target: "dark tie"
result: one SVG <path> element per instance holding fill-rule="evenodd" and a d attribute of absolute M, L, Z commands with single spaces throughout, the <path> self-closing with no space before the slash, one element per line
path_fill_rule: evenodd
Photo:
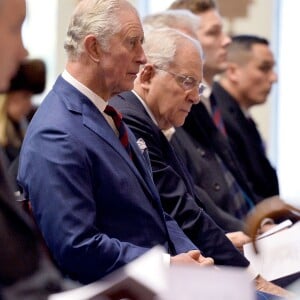
<path fill-rule="evenodd" d="M 110 105 L 107 105 L 104 111 L 104 112 L 112 118 L 117 129 L 119 133 L 119 139 L 122 144 L 127 152 L 128 152 L 129 156 L 132 157 L 131 155 L 130 142 L 129 144 L 128 134 L 126 129 L 122 120 L 122 115 Z"/>
<path fill-rule="evenodd" d="M 211 108 L 212 112 L 212 118 L 216 126 L 225 137 L 227 137 L 227 135 L 223 119 L 221 113 L 221 111 L 216 101 L 216 100 L 212 94 L 209 99 L 210 99 Z"/>

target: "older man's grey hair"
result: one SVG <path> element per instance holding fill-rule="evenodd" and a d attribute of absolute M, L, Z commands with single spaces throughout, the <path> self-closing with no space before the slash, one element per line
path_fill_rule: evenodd
<path fill-rule="evenodd" d="M 147 63 L 153 64 L 159 68 L 167 68 L 173 65 L 176 57 L 177 49 L 183 45 L 190 43 L 199 51 L 199 57 L 203 58 L 203 53 L 202 48 L 198 40 L 182 32 L 175 29 L 165 27 L 160 29 L 154 29 L 150 30 L 145 33 L 145 41 L 143 46 L 145 54 L 147 58 Z"/>
<path fill-rule="evenodd" d="M 158 13 L 152 14 L 145 16 L 143 20 L 143 24 L 145 31 L 150 30 L 153 28 L 158 28 L 167 27 L 180 30 L 193 37 L 196 38 L 196 32 L 199 28 L 200 24 L 199 20 L 199 16 L 197 16 L 188 10 L 185 9 L 171 10 L 172 9 L 164 11 Z"/>
<path fill-rule="evenodd" d="M 124 7 L 131 9 L 137 13 L 134 7 L 128 2 L 124 0 L 81 0 L 75 9 L 70 21 L 64 46 L 69 58 L 74 59 L 78 57 L 83 51 L 83 42 L 85 37 L 90 34 L 95 35 L 103 50 L 108 51 L 109 49 L 109 41 L 112 36 L 113 35 L 121 31 L 122 27 L 118 15 Z"/>

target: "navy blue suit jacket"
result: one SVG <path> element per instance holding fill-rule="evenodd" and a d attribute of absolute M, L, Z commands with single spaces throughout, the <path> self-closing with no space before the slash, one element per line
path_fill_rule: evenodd
<path fill-rule="evenodd" d="M 135 161 L 135 165 L 102 114 L 90 100 L 59 76 L 52 90 L 43 102 L 32 120 L 27 132 L 21 152 L 18 181 L 26 197 L 30 199 L 35 217 L 48 246 L 61 269 L 71 277 L 85 283 L 96 280 L 136 258 L 155 245 L 162 244 L 171 255 L 197 248 L 184 234 L 175 221 L 163 212 L 157 190 L 133 135 L 129 130 L 129 138 Z"/>
<path fill-rule="evenodd" d="M 184 231 L 202 252 L 206 256 L 210 256 L 214 258 L 216 264 L 239 266 L 247 266 L 248 262 L 231 243 L 224 234 L 223 230 L 221 230 L 205 212 L 202 208 L 202 198 L 207 196 L 204 191 L 196 195 L 194 189 L 193 183 L 189 175 L 168 141 L 159 128 L 152 120 L 139 100 L 132 92 L 124 92 L 110 100 L 110 104 L 117 108 L 121 112 L 126 123 L 134 133 L 137 139 L 142 138 L 147 144 L 153 172 L 153 177 L 159 191 L 163 207 L 178 223 Z"/>

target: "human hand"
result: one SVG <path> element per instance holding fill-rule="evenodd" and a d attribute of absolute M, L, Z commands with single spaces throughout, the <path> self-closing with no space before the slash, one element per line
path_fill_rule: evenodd
<path fill-rule="evenodd" d="M 226 235 L 228 238 L 234 245 L 237 248 L 242 252 L 243 252 L 243 245 L 247 243 L 251 242 L 251 241 L 250 237 L 241 231 L 236 231 L 238 232 L 231 232 L 226 234 Z"/>
<path fill-rule="evenodd" d="M 255 286 L 258 291 L 260 291 L 275 295 L 289 299 L 294 295 L 292 293 L 270 282 L 265 279 L 260 275 L 258 275 L 255 279 Z"/>
<path fill-rule="evenodd" d="M 276 226 L 276 224 L 266 223 L 268 224 L 265 224 L 258 229 L 258 235 L 262 234 L 266 232 Z"/>
<path fill-rule="evenodd" d="M 192 250 L 186 253 L 189 255 L 195 260 L 202 266 L 209 266 L 214 265 L 214 261 L 213 258 L 209 257 L 204 257 L 199 250 Z"/>
<path fill-rule="evenodd" d="M 213 259 L 209 257 L 205 257 L 202 255 L 201 254 L 199 250 L 191 250 L 186 253 L 182 253 L 175 256 L 171 257 L 171 264 L 196 264 L 202 266 L 209 266 L 214 264 L 214 260 Z"/>

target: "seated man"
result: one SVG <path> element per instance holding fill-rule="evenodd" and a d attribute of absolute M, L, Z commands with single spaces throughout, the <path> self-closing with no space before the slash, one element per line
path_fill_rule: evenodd
<path fill-rule="evenodd" d="M 211 248 L 204 250 L 204 254 L 212 256 L 217 264 L 239 266 L 245 266 L 245 262 L 237 255 L 232 256 L 232 252 L 225 245 L 224 240 L 216 235 L 218 231 L 213 227 L 205 231 L 209 233 L 205 241 L 200 233 L 203 229 L 203 219 L 206 215 L 200 205 L 199 200 L 195 195 L 192 181 L 162 131 L 174 126 L 181 126 L 193 105 L 199 102 L 199 92 L 202 88 L 202 50 L 198 41 L 186 35 L 175 30 L 165 28 L 160 30 L 148 30 L 144 47 L 148 62 L 140 71 L 134 83 L 134 90 L 130 92 L 124 92 L 111 99 L 110 103 L 122 113 L 125 121 L 132 130 L 140 143 L 144 143 L 145 154 L 148 145 L 154 180 L 159 191 L 163 207 L 178 223 L 185 232 L 198 247 L 211 244 Z M 276 291 L 278 287 L 266 282 L 261 278 L 265 283 L 266 290 L 282 293 L 281 289 Z M 223 257 L 217 256 L 212 243 L 222 251 Z"/>
<path fill-rule="evenodd" d="M 146 163 L 133 135 L 122 122 L 113 108 L 107 105 L 107 101 L 115 94 L 132 88 L 141 64 L 147 63 L 142 46 L 144 36 L 140 20 L 135 9 L 126 1 L 83 0 L 78 5 L 72 17 L 65 46 L 68 54 L 66 69 L 56 82 L 54 86 L 35 114 L 28 128 L 21 151 L 18 181 L 24 192 L 25 197 L 30 200 L 36 221 L 51 252 L 60 269 L 68 276 L 83 283 L 87 283 L 99 279 L 143 254 L 155 245 L 161 244 L 171 256 L 171 263 L 181 262 L 192 263 L 198 266 L 213 263 L 212 258 L 201 256 L 198 246 L 205 256 L 212 256 L 217 263 L 228 265 L 248 266 L 248 261 L 238 252 L 224 235 L 223 231 L 200 209 L 198 213 L 198 229 L 195 233 L 196 246 L 186 236 L 175 221 L 163 211 L 157 189 L 153 182 L 151 171 Z M 199 54 L 193 64 L 197 65 L 197 73 L 201 74 L 202 60 Z M 186 209 L 183 213 L 193 213 Z"/>
<path fill-rule="evenodd" d="M 193 179 L 196 186 L 205 190 L 213 201 L 206 203 L 207 211 L 220 226 L 226 230 L 234 231 L 234 227 L 244 231 L 244 218 L 255 205 L 261 201 L 264 197 L 255 193 L 251 184 L 240 165 L 238 160 L 226 136 L 226 131 L 218 103 L 223 99 L 217 99 L 212 89 L 215 76 L 227 68 L 227 49 L 231 41 L 230 37 L 223 31 L 222 19 L 218 10 L 215 0 L 176 0 L 169 7 L 177 10 L 188 9 L 198 16 L 198 25 L 197 36 L 202 45 L 205 54 L 204 81 L 207 87 L 203 94 L 199 103 L 193 106 L 182 127 L 178 128 L 170 139 L 172 144 L 183 160 Z M 273 225 L 263 221 L 260 231 L 264 231 Z"/>
<path fill-rule="evenodd" d="M 232 38 L 232 42 L 228 48 L 228 64 L 226 69 L 222 74 L 220 81 L 215 83 L 212 89 L 221 111 L 225 126 L 228 138 L 239 162 L 257 194 L 268 197 L 280 194 L 277 174 L 267 157 L 263 140 L 250 114 L 250 109 L 255 106 L 265 103 L 273 85 L 277 80 L 277 75 L 274 70 L 275 60 L 272 52 L 266 39 L 257 36 L 249 35 L 241 35 Z"/>
<path fill-rule="evenodd" d="M 186 157 L 185 162 L 191 161 L 191 165 L 187 163 L 188 170 L 194 176 L 200 173 L 201 175 L 194 178 L 195 182 L 195 189 L 196 195 L 203 202 L 206 211 L 220 227 L 226 231 L 227 235 L 236 247 L 242 247 L 244 243 L 249 242 L 250 239 L 243 233 L 244 227 L 243 216 L 248 213 L 249 209 L 245 204 L 244 196 L 236 193 L 232 195 L 230 186 L 227 183 L 224 172 L 218 162 L 205 156 L 204 160 L 201 152 L 197 151 L 196 155 L 197 161 L 195 164 L 195 156 L 193 160 Z M 159 28 L 164 27 L 173 28 L 185 33 L 197 39 L 197 33 L 202 23 L 198 16 L 187 10 L 180 9 L 168 10 L 146 16 L 143 21 L 144 28 Z M 176 146 L 177 141 L 180 147 L 183 139 L 184 148 L 193 149 L 193 145 L 188 138 L 184 135 L 184 131 L 180 128 L 176 128 L 172 127 L 164 132 L 168 139 L 172 139 L 172 143 Z M 171 138 L 176 130 L 175 138 Z M 176 138 L 180 134 L 180 141 Z M 215 191 L 216 186 L 221 187 Z M 238 215 L 234 214 L 238 210 Z M 180 148 L 178 151 L 181 154 Z"/>

